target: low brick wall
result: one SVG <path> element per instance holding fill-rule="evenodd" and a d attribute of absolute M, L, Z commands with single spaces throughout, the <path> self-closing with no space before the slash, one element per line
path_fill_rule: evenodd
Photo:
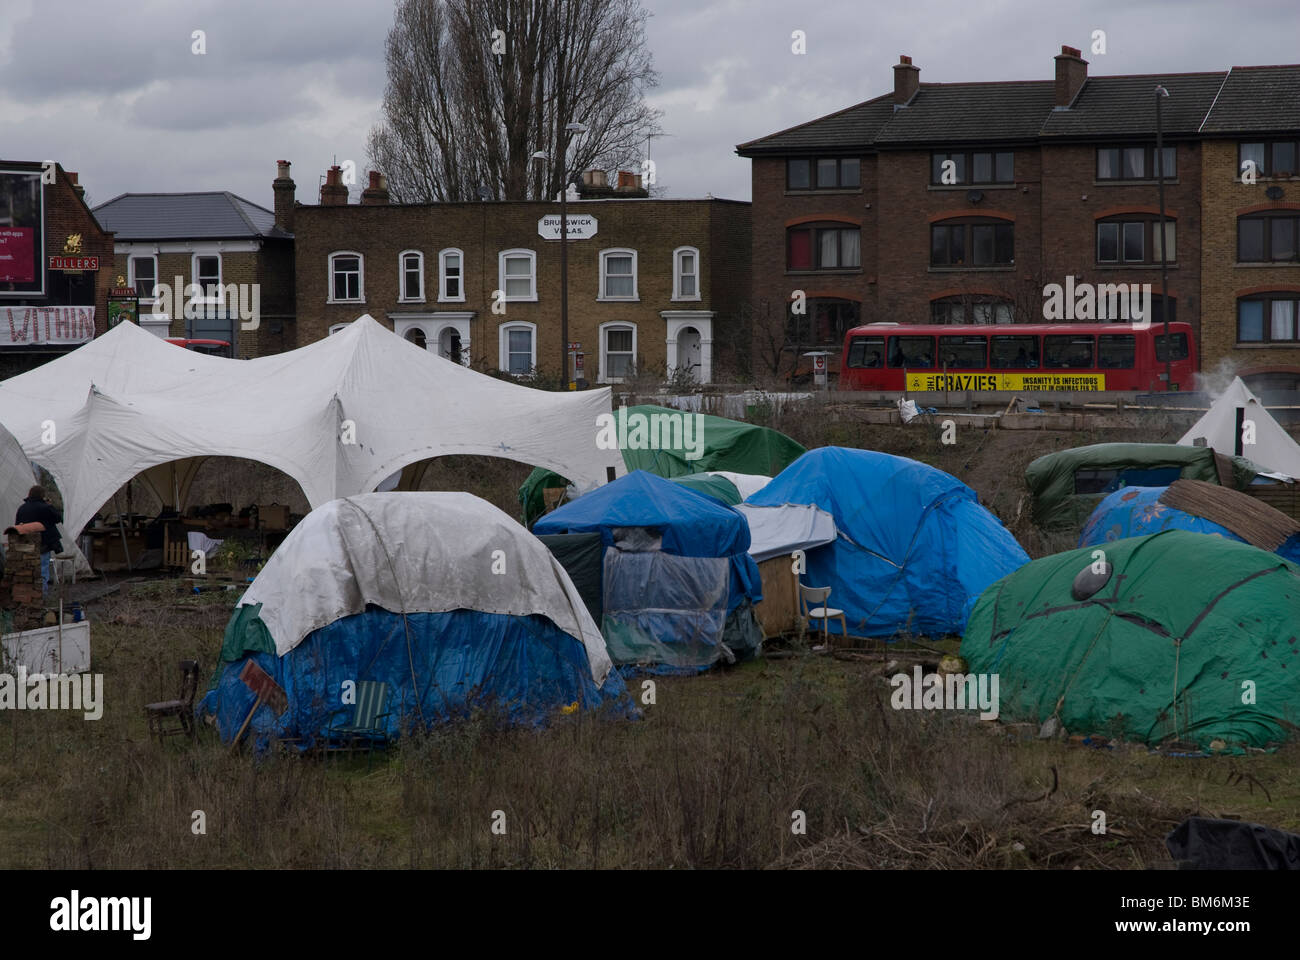
<path fill-rule="evenodd" d="M 12 611 L 14 632 L 37 628 L 43 624 L 44 608 L 40 556 L 40 533 L 23 535 L 8 534 L 3 579 L 0 583 L 0 607 Z"/>

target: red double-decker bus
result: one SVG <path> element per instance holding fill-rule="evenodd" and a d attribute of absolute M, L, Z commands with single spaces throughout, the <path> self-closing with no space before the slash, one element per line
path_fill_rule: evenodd
<path fill-rule="evenodd" d="M 846 333 L 840 365 L 839 388 L 888 392 L 993 391 L 1111 391 L 1156 392 L 1165 390 L 1166 346 L 1163 323 L 1154 323 L 1144 329 L 1129 323 L 930 325 L 876 323 L 852 328 Z M 1168 324 L 1172 350 L 1168 358 L 1173 390 L 1190 389 L 1197 366 L 1191 325 L 1176 321 Z"/>

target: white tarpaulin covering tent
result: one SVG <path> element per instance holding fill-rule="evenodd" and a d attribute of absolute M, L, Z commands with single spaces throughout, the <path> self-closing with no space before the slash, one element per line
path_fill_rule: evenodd
<path fill-rule="evenodd" d="M 791 554 L 795 550 L 809 550 L 835 541 L 838 533 L 833 516 L 814 505 L 790 504 L 779 506 L 758 506 L 742 503 L 734 508 L 744 516 L 749 524 L 751 543 L 748 551 L 757 563 L 775 556 Z"/>
<path fill-rule="evenodd" d="M 1242 443 L 1241 455 L 1261 466 L 1292 478 L 1300 477 L 1300 447 L 1238 377 L 1213 403 L 1211 407 L 1179 441 L 1180 445 L 1193 445 L 1198 438 L 1204 438 L 1207 445 L 1220 454 L 1230 455 L 1236 452 L 1238 439 L 1237 408 L 1243 409 L 1243 421 L 1253 422 L 1253 443 Z"/>
<path fill-rule="evenodd" d="M 21 446 L 8 430 L 0 425 L 0 529 L 13 523 L 18 509 L 26 497 L 31 486 L 39 480 Z M 59 525 L 59 531 L 64 551 L 73 555 L 78 574 L 90 572 L 89 564 L 78 548 L 73 538 L 68 535 L 66 525 Z"/>
<path fill-rule="evenodd" d="M 334 499 L 367 492 L 409 464 L 444 455 L 493 455 L 554 470 L 588 490 L 605 482 L 607 467 L 625 473 L 621 452 L 597 448 L 597 415 L 611 411 L 608 388 L 574 393 L 544 392 L 488 377 L 414 346 L 366 315 L 334 335 L 289 352 L 246 361 L 207 356 L 179 348 L 129 323 L 120 324 L 101 337 L 32 371 L 0 383 L 0 422 L 16 436 L 27 455 L 54 475 L 64 500 L 65 525 L 77 532 L 124 483 L 141 472 L 163 501 L 183 500 L 201 456 L 243 457 L 273 466 L 297 480 L 313 508 Z"/>

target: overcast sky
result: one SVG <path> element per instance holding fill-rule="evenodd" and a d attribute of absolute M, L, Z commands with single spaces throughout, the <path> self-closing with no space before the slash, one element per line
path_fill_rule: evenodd
<path fill-rule="evenodd" d="M 317 203 L 319 178 L 332 162 L 350 160 L 363 170 L 365 134 L 377 120 L 384 81 L 383 47 L 394 6 L 387 0 L 50 0 L 0 0 L 0 160 L 55 160 L 79 174 L 93 205 L 125 192 L 229 190 L 270 208 L 276 160 L 291 160 L 300 202 Z M 1037 0 L 878 3 L 845 0 L 649 0 L 649 45 L 662 81 L 649 98 L 663 112 L 664 135 L 651 146 L 659 180 L 670 196 L 750 198 L 749 162 L 735 156 L 735 145 L 888 92 L 899 53 L 911 55 L 924 81 L 1048 80 L 1062 43 L 1082 48 L 1093 75 L 1219 70 L 1232 66 L 1300 62 L 1300 4 L 1295 0 L 1096 0 L 1065 5 Z M 192 55 L 192 31 L 206 31 L 206 56 Z M 1106 31 L 1106 54 L 1091 52 L 1094 30 Z M 807 54 L 793 54 L 791 33 L 805 32 Z"/>

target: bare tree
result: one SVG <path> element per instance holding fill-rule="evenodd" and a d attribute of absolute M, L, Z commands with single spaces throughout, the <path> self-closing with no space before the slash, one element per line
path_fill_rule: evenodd
<path fill-rule="evenodd" d="M 386 173 L 391 197 L 398 202 L 478 200 L 482 189 L 490 199 L 535 199 L 554 196 L 584 170 L 638 164 L 645 137 L 657 134 L 660 112 L 645 104 L 645 92 L 659 82 L 644 38 L 647 13 L 637 0 L 399 0 L 386 46 L 388 81 L 383 103 L 384 119 L 370 131 L 367 144 L 369 165 Z M 533 152 L 545 151 L 552 160 L 542 165 L 531 160 Z M 576 137 L 565 126 L 582 123 L 588 131 Z"/>

